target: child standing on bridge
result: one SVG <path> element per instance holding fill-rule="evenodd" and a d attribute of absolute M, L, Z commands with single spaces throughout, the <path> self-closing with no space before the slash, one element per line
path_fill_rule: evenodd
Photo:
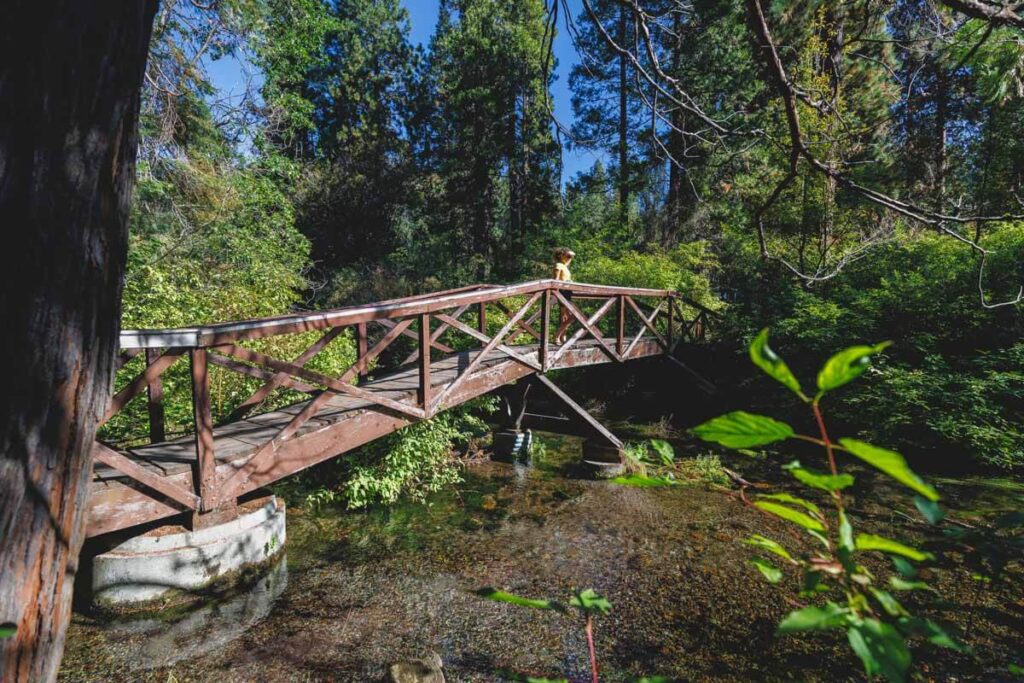
<path fill-rule="evenodd" d="M 564 247 L 561 247 L 555 250 L 554 280 L 568 282 L 572 281 L 569 265 L 574 258 L 575 254 L 572 250 Z M 566 307 L 562 306 L 560 310 L 560 317 L 559 326 L 556 333 L 556 343 L 561 344 L 565 343 L 567 330 L 571 323 L 571 317 L 570 313 Z M 567 291 L 563 293 L 567 300 L 571 300 L 571 292 Z"/>

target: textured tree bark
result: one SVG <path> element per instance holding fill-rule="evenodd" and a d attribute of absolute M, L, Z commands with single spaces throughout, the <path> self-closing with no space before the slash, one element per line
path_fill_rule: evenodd
<path fill-rule="evenodd" d="M 15 0 L 5 8 L 6 21 L 0 23 L 0 218 L 9 252 L 0 273 L 0 312 L 3 322 L 4 387 L 0 401 L 0 621 L 17 624 L 16 636 L 0 641 L 0 678 L 6 683 L 51 681 L 56 677 L 69 618 L 74 577 L 83 536 L 95 425 L 109 400 L 119 321 L 121 288 L 126 255 L 128 210 L 134 175 L 139 98 L 156 0 L 105 2 Z"/>

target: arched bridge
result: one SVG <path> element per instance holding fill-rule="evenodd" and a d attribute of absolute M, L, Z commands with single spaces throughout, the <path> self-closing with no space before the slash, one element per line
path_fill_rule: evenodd
<path fill-rule="evenodd" d="M 124 331 L 121 335 L 121 364 L 141 355 L 146 360 L 141 372 L 117 390 L 101 426 L 145 393 L 148 402 L 149 444 L 97 442 L 87 535 L 94 536 L 173 516 L 189 515 L 194 528 L 229 519 L 239 498 L 263 486 L 529 375 L 536 377 L 586 419 L 593 420 L 543 375 L 548 371 L 664 355 L 685 368 L 673 355 L 680 341 L 702 341 L 709 310 L 670 291 L 539 280 L 513 285 L 480 285 L 341 309 L 181 329 Z M 165 434 L 162 375 L 179 361 L 190 365 L 193 417 L 191 435 L 169 440 Z M 258 379 L 261 385 L 216 426 L 211 405 L 211 375 L 227 372 Z M 358 349 L 356 361 L 342 374 L 332 377 L 308 366 L 335 338 L 351 333 Z M 283 360 L 267 354 L 267 339 L 314 332 L 316 340 L 296 357 Z M 281 408 L 260 412 L 261 406 L 286 389 L 309 397 Z M 415 339 L 413 353 L 395 357 L 396 341 L 403 337 Z M 564 344 L 554 341 L 562 314 L 571 322 Z M 614 445 L 617 439 L 594 421 L 592 426 Z"/>

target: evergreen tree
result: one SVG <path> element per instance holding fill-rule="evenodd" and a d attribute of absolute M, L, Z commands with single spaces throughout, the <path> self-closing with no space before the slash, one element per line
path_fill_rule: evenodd
<path fill-rule="evenodd" d="M 615 176 L 620 221 L 625 227 L 628 222 L 631 193 L 636 192 L 641 163 L 639 139 L 647 132 L 644 103 L 640 95 L 641 81 L 630 64 L 627 56 L 616 51 L 604 35 L 610 37 L 618 46 L 628 48 L 636 44 L 635 23 L 627 4 L 618 0 L 592 0 L 592 9 L 602 27 L 596 25 L 585 9 L 578 19 L 578 43 L 580 63 L 571 70 L 569 83 L 573 94 L 572 103 L 575 119 L 572 132 L 578 146 L 606 152 L 613 161 L 612 172 Z"/>
<path fill-rule="evenodd" d="M 440 131 L 434 161 L 442 186 L 439 216 L 445 221 L 439 228 L 449 234 L 451 250 L 469 257 L 473 277 L 486 280 L 493 269 L 501 277 L 513 277 L 520 269 L 526 236 L 554 211 L 557 188 L 558 149 L 553 139 L 548 112 L 551 63 L 546 59 L 545 8 L 542 0 L 509 3 L 498 0 L 455 0 L 446 7 L 431 49 L 431 66 L 435 77 L 437 116 L 433 119 Z"/>
<path fill-rule="evenodd" d="M 309 237 L 324 270 L 385 256 L 396 245 L 396 215 L 406 199 L 409 181 L 407 129 L 417 54 L 408 42 L 408 15 L 398 0 L 343 0 L 327 5 L 315 0 L 307 0 L 272 14 L 268 43 L 273 52 L 264 59 L 266 98 L 299 114 L 282 117 L 286 124 L 280 149 L 306 165 L 298 189 L 299 223 Z"/>

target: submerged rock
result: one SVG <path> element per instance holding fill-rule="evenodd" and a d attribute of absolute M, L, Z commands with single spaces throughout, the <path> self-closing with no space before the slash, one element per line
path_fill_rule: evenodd
<path fill-rule="evenodd" d="M 442 661 L 439 655 L 433 652 L 423 659 L 393 664 L 390 669 L 392 683 L 446 683 L 442 671 Z"/>

